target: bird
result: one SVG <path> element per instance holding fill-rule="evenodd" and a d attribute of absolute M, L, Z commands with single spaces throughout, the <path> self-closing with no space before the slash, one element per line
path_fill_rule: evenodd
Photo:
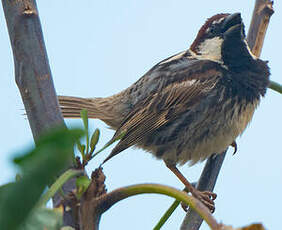
<path fill-rule="evenodd" d="M 100 119 L 116 131 L 112 139 L 113 140 L 123 133 L 122 137 L 103 163 L 107 161 L 124 150 L 132 146 L 138 147 L 152 154 L 158 159 L 163 160 L 168 168 L 180 179 L 190 193 L 206 205 L 210 210 L 214 212 L 216 194 L 209 191 L 200 191 L 193 187 L 180 171 L 177 166 L 188 163 L 191 165 L 204 160 L 216 153 L 221 153 L 231 145 L 237 150 L 236 138 L 241 135 L 251 121 L 255 110 L 259 105 L 261 98 L 265 96 L 269 81 L 270 72 L 267 61 L 261 60 L 252 53 L 246 40 L 244 24 L 240 13 L 221 13 L 208 18 L 201 28 L 189 49 L 163 60 L 155 65 L 136 82 L 121 92 L 105 98 L 87 98 L 64 96 L 59 96 L 58 99 L 62 113 L 65 118 L 79 118 L 81 109 L 87 109 L 89 117 Z"/>

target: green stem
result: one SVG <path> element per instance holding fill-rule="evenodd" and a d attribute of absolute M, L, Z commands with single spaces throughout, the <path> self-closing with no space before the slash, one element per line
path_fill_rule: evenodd
<path fill-rule="evenodd" d="M 276 82 L 272 81 L 270 81 L 270 83 L 269 88 L 281 94 L 282 94 L 282 85 Z"/>
<path fill-rule="evenodd" d="M 180 201 L 176 200 L 175 200 L 163 215 L 157 224 L 154 228 L 154 230 L 159 230 L 165 223 L 170 217 L 176 209 L 180 203 Z M 182 190 L 187 193 L 188 193 L 187 187 Z M 193 187 L 197 186 L 196 185 L 196 183 L 192 183 Z"/>
<path fill-rule="evenodd" d="M 52 184 L 52 185 L 44 195 L 43 194 L 37 205 L 38 207 L 41 206 L 46 205 L 46 204 L 50 198 L 51 199 L 55 194 L 63 185 L 66 182 L 70 179 L 76 176 L 83 174 L 83 171 L 79 170 L 70 169 L 66 171 Z"/>
<path fill-rule="evenodd" d="M 104 208 L 106 203 L 108 208 L 109 208 L 117 202 L 131 196 L 140 194 L 149 193 L 161 194 L 166 195 L 172 197 L 181 202 L 186 203 L 189 207 L 193 209 L 204 219 L 211 229 L 216 230 L 221 230 L 221 225 L 217 223 L 217 222 L 211 214 L 207 207 L 203 205 L 200 201 L 184 192 L 171 187 L 157 184 L 138 184 L 140 185 L 135 185 L 122 188 L 115 190 L 105 196 L 101 203 Z"/>
<path fill-rule="evenodd" d="M 153 230 L 157 230 L 161 229 L 161 228 L 169 218 L 176 209 L 180 203 L 180 201 L 176 200 L 175 200 L 168 209 L 163 215 L 159 221 L 153 229 Z"/>

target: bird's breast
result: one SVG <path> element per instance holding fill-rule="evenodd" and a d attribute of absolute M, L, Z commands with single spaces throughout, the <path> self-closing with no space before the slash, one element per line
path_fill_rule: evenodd
<path fill-rule="evenodd" d="M 141 147 L 151 152 L 159 158 L 181 164 L 188 162 L 193 164 L 206 159 L 213 154 L 223 152 L 246 128 L 253 116 L 255 110 L 260 100 L 258 99 L 252 101 L 240 100 L 240 101 L 233 98 L 224 102 L 220 102 L 216 105 L 211 106 L 203 105 L 199 108 L 191 109 L 180 118 L 162 130 L 151 137 L 149 145 L 142 145 Z"/>
<path fill-rule="evenodd" d="M 238 136 L 242 134 L 248 125 L 252 118 L 255 110 L 260 100 L 255 100 L 251 102 L 242 101 L 232 104 L 232 100 L 226 103 L 222 111 L 216 112 L 212 115 L 207 115 L 206 119 L 202 123 L 201 128 L 204 132 L 195 132 L 200 133 L 193 138 L 194 144 L 190 145 L 187 149 L 183 148 L 182 152 L 179 154 L 177 161 L 182 164 L 189 161 L 193 164 L 206 159 L 211 155 L 215 153 L 222 153 Z"/>

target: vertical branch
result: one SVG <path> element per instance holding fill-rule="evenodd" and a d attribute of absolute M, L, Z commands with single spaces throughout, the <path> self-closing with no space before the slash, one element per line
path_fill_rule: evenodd
<path fill-rule="evenodd" d="M 6 0 L 2 0 L 3 7 L 5 14 L 7 24 L 14 57 L 15 73 L 15 80 L 20 91 L 34 139 L 37 140 L 42 133 L 52 127 L 59 125 L 64 125 L 64 121 L 60 112 L 56 94 L 54 87 L 46 50 L 43 38 L 41 26 L 35 1 L 27 0 L 18 1 L 14 0 L 10 1 Z"/>
<path fill-rule="evenodd" d="M 254 7 L 251 23 L 251 25 L 248 32 L 247 39 L 250 48 L 255 55 L 259 57 L 261 53 L 266 32 L 266 31 L 268 27 L 271 15 L 274 13 L 273 6 L 273 1 L 265 0 L 256 0 L 255 9 Z"/>
<path fill-rule="evenodd" d="M 247 40 L 248 44 L 255 55 L 259 57 L 261 52 L 266 32 L 269 22 L 271 16 L 274 12 L 272 7 L 273 5 L 273 1 L 267 0 L 256 0 L 251 23 L 248 33 Z M 216 181 L 225 157 L 226 151 L 220 154 L 215 157 L 211 156 L 208 160 L 204 168 L 200 178 L 197 185 L 197 189 L 202 190 L 206 190 L 213 191 Z M 193 210 L 189 209 L 183 221 L 181 226 L 181 230 L 198 230 L 203 222 L 202 218 Z"/>
<path fill-rule="evenodd" d="M 6 20 L 14 58 L 15 74 L 15 79 L 21 95 L 35 142 L 43 133 L 53 127 L 58 126 L 66 127 L 60 110 L 53 82 L 42 32 L 38 11 L 35 0 L 2 0 L 3 8 Z M 65 225 L 73 225 L 73 219 L 69 212 L 64 212 L 64 221 Z M 63 189 L 67 192 L 71 191 L 75 186 L 74 181 L 70 181 L 65 184 Z M 60 196 L 55 196 L 52 202 L 56 205 L 59 204 L 61 200 Z M 69 164 L 71 167 L 71 158 Z"/>

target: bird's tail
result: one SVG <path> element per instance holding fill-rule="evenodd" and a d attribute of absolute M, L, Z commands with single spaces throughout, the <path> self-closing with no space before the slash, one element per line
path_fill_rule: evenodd
<path fill-rule="evenodd" d="M 119 107 L 113 98 L 115 97 L 101 98 L 85 98 L 66 96 L 58 96 L 58 99 L 63 117 L 68 118 L 79 118 L 81 117 L 80 113 L 82 109 L 86 109 L 88 112 L 88 118 L 96 118 L 102 120 L 112 128 L 115 129 L 119 126 L 122 118 L 124 118 L 120 114 Z"/>
<path fill-rule="evenodd" d="M 82 109 L 86 109 L 88 112 L 88 117 L 91 118 L 100 118 L 101 112 L 100 113 L 97 107 L 97 104 L 95 104 L 95 99 L 85 98 L 76 97 L 64 96 L 58 96 L 58 99 L 62 113 L 65 118 L 81 118 L 80 113 Z"/>

